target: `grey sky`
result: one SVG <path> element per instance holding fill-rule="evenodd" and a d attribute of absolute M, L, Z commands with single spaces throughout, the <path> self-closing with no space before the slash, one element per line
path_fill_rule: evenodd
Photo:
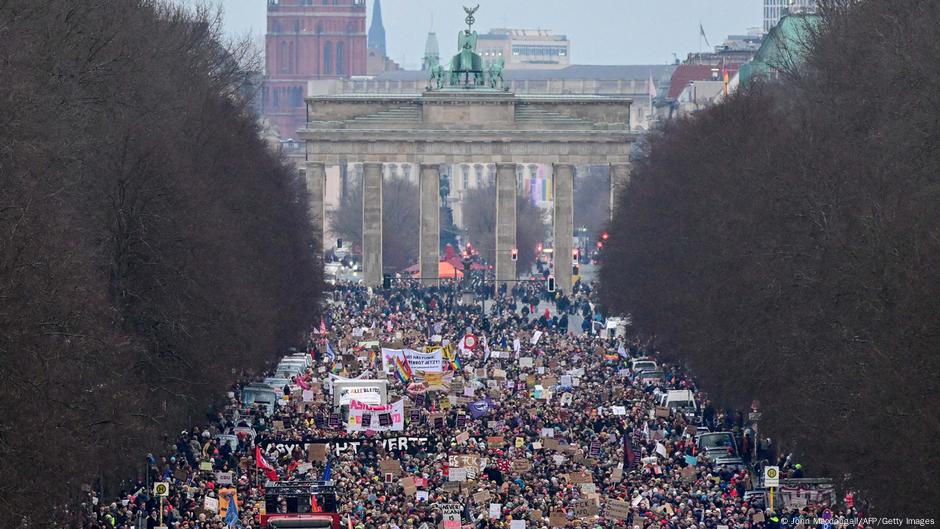
<path fill-rule="evenodd" d="M 579 64 L 659 64 L 671 62 L 675 52 L 682 59 L 689 51 L 699 51 L 699 22 L 700 20 L 712 45 L 719 43 L 729 34 L 743 34 L 750 27 L 759 27 L 762 22 L 762 0 L 381 0 L 389 55 L 405 67 L 414 68 L 419 64 L 433 12 L 433 28 L 440 41 L 442 56 L 456 52 L 456 33 L 465 26 L 462 5 L 480 5 L 475 26 L 481 32 L 493 27 L 543 28 L 567 35 L 572 42 L 572 62 Z M 266 0 L 221 0 L 227 33 L 233 36 L 243 36 L 249 33 L 260 43 L 265 29 Z M 373 0 L 367 0 L 370 20 Z M 199 0 L 180 0 L 191 3 Z"/>

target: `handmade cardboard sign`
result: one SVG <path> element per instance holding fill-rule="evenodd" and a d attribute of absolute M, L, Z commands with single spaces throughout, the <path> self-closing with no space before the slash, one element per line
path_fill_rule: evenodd
<path fill-rule="evenodd" d="M 609 499 L 607 502 L 607 517 L 616 520 L 627 520 L 630 514 L 630 505 L 627 501 L 615 499 Z"/>
<path fill-rule="evenodd" d="M 401 462 L 397 459 L 393 459 L 387 458 L 380 461 L 380 467 L 383 473 L 388 474 L 392 474 L 396 476 L 400 475 L 402 471 Z"/>
<path fill-rule="evenodd" d="M 473 500 L 478 504 L 481 505 L 488 503 L 492 497 L 488 491 L 481 491 L 472 495 Z"/>
<path fill-rule="evenodd" d="M 568 481 L 575 484 L 589 483 L 593 483 L 593 478 L 591 473 L 587 472 L 573 472 L 568 474 Z"/>
<path fill-rule="evenodd" d="M 576 518 L 584 518 L 596 515 L 597 513 L 597 506 L 593 500 L 577 500 L 572 503 L 572 509 L 573 513 Z"/>
<path fill-rule="evenodd" d="M 308 461 L 325 462 L 327 459 L 329 445 L 317 443 L 309 445 L 308 450 Z"/>

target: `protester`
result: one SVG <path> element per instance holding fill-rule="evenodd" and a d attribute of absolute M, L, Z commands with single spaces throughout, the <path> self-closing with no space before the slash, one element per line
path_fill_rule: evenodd
<path fill-rule="evenodd" d="M 595 314 L 586 286 L 561 299 L 558 315 L 538 311 L 542 283 L 519 283 L 494 297 L 482 282 L 476 286 L 480 304 L 460 306 L 457 286 L 449 283 L 428 289 L 408 282 L 385 291 L 341 284 L 333 290 L 324 319 L 315 326 L 306 349 L 314 363 L 287 386 L 274 388 L 283 398 L 272 414 L 260 404 L 245 406 L 243 383 L 233 389 L 211 424 L 181 431 L 165 457 L 151 460 L 149 482 L 168 481 L 172 489 L 164 504 L 163 522 L 171 528 L 210 529 L 232 526 L 260 527 L 266 482 L 329 479 L 335 484 L 342 524 L 359 529 L 416 529 L 439 527 L 443 504 L 461 504 L 463 527 L 509 529 L 512 520 L 524 520 L 528 528 L 548 529 L 553 522 L 573 527 L 750 528 L 816 525 L 793 520 L 819 516 L 828 505 L 810 503 L 799 512 L 771 512 L 744 497 L 756 484 L 755 467 L 741 465 L 718 466 L 701 452 L 694 438 L 697 428 L 732 429 L 744 460 L 769 458 L 764 440 L 752 441 L 753 433 L 728 413 L 716 413 L 706 395 L 675 366 L 660 364 L 664 378 L 643 381 L 629 367 L 629 359 L 645 356 L 658 360 L 647 342 L 592 333 Z M 404 432 L 348 432 L 334 409 L 329 389 L 337 378 L 385 378 L 381 351 L 374 343 L 393 349 L 441 348 L 449 382 L 438 389 L 427 389 L 432 377 L 420 372 L 403 381 L 389 374 L 390 402 L 405 400 Z M 148 529 L 158 524 L 160 503 L 143 482 L 135 482 L 114 503 L 89 502 L 85 528 L 131 528 L 145 518 Z M 357 451 L 331 448 L 326 460 L 312 461 L 302 441 L 309 438 L 363 441 Z M 700 408 L 695 415 L 656 406 L 659 396 L 676 389 L 692 390 Z M 376 440 L 393 435 L 430 439 L 428 446 L 385 452 Z M 568 332 L 568 313 L 586 312 L 584 333 Z M 389 480 L 380 464 L 386 459 L 400 460 L 401 470 Z M 478 463 L 479 468 L 451 467 L 452 455 Z M 785 471 L 802 477 L 802 466 L 784 460 Z M 468 333 L 479 345 L 464 349 Z M 237 505 L 237 514 L 221 507 L 230 501 Z M 218 477 L 230 475 L 233 483 L 218 483 Z M 402 486 L 405 478 L 417 478 L 414 486 Z"/>

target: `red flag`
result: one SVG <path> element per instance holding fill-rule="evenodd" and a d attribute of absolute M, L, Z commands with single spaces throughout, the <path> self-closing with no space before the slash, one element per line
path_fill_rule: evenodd
<path fill-rule="evenodd" d="M 272 465 L 265 459 L 261 453 L 260 445 L 256 447 L 256 466 L 265 472 L 265 474 L 270 481 L 278 481 L 279 477 L 276 471 Z"/>
<path fill-rule="evenodd" d="M 626 468 L 630 468 L 634 465 L 635 461 L 635 455 L 632 449 L 630 439 L 628 434 L 625 434 L 624 437 L 623 447 L 624 453 L 624 465 Z"/>

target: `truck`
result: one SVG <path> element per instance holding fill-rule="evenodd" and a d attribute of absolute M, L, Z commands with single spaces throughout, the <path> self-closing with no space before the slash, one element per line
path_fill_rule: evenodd
<path fill-rule="evenodd" d="M 262 528 L 275 529 L 340 529 L 340 519 L 337 513 L 337 502 L 332 482 L 312 481 L 294 481 L 292 482 L 268 482 L 265 487 L 265 507 L 261 517 Z"/>

